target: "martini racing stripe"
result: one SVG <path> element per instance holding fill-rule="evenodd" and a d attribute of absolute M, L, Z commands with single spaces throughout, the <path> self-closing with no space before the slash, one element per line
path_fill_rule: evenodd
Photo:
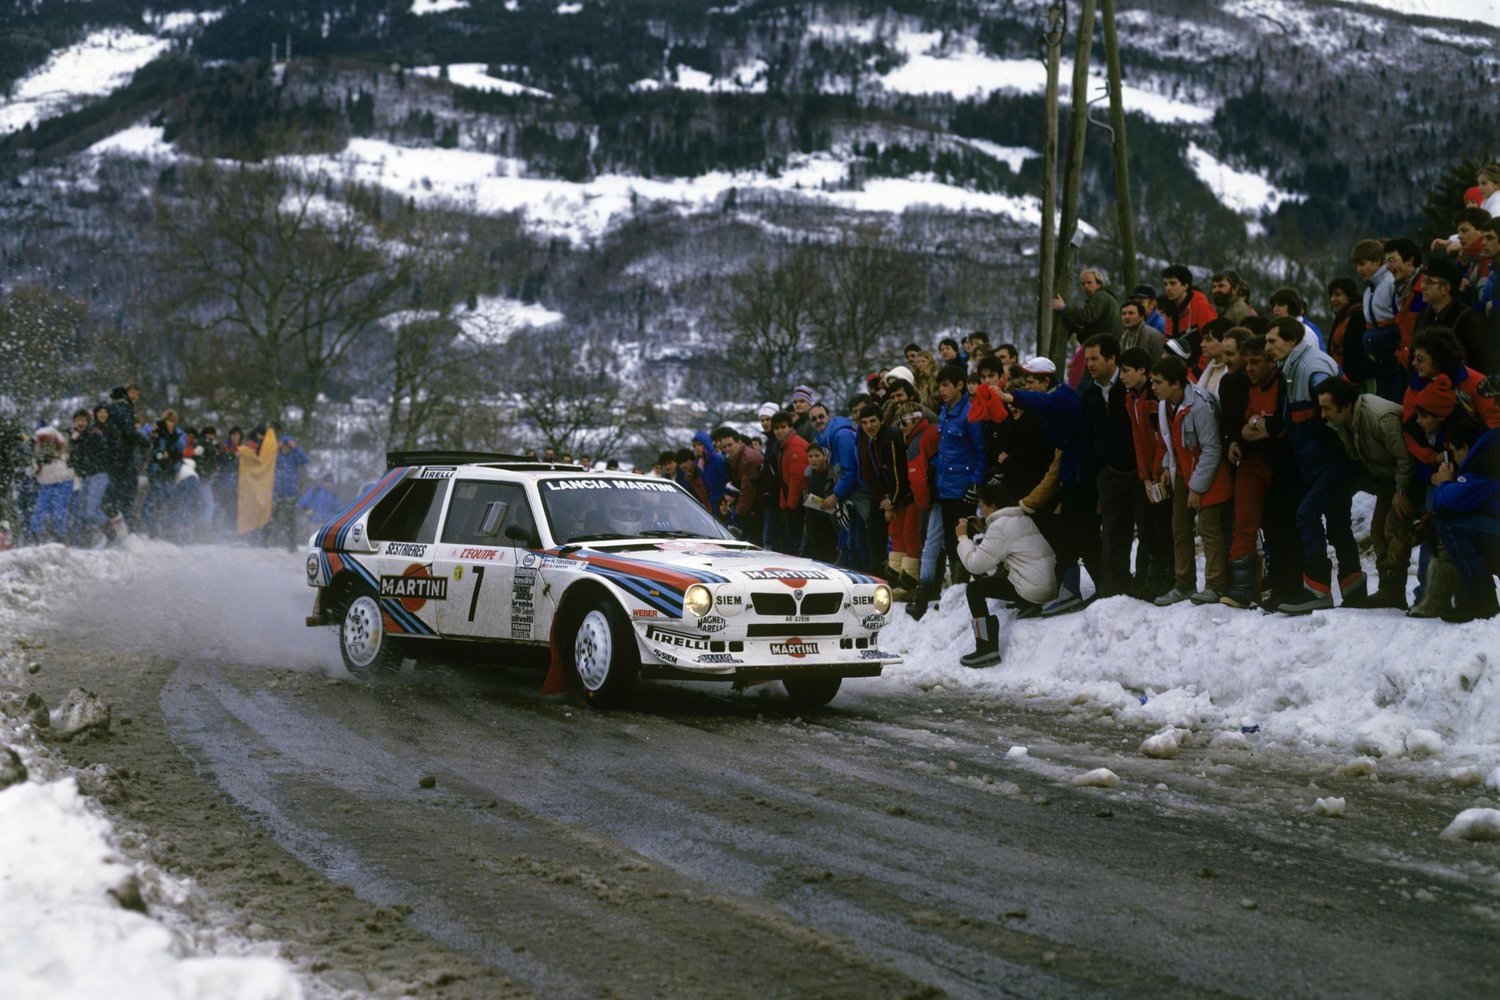
<path fill-rule="evenodd" d="M 568 554 L 568 558 L 585 559 L 592 565 L 599 565 L 618 572 L 632 574 L 682 590 L 695 583 L 706 583 L 719 584 L 729 582 L 728 578 L 712 572 L 688 567 L 670 566 L 647 560 L 629 559 L 591 550 L 581 550 Z"/>
<path fill-rule="evenodd" d="M 389 471 L 365 497 L 349 507 L 320 529 L 314 540 L 315 547 L 326 549 L 334 549 L 342 546 L 345 533 L 350 525 L 376 502 L 380 499 L 404 477 L 406 469 L 402 468 Z"/>
<path fill-rule="evenodd" d="M 837 569 L 850 579 L 854 584 L 875 584 L 881 582 L 878 578 L 862 574 L 842 568 Z"/>
<path fill-rule="evenodd" d="M 585 563 L 581 568 L 609 580 L 638 599 L 670 617 L 683 617 L 682 591 L 660 584 L 655 588 L 650 586 L 637 575 L 629 573 L 624 573 L 589 563 Z M 658 592 L 653 595 L 653 588 Z"/>
<path fill-rule="evenodd" d="M 404 632 L 420 636 L 435 636 L 435 631 L 414 614 L 406 610 L 397 598 L 377 598 L 379 606 Z M 355 559 L 343 554 L 339 559 L 378 594 L 380 589 L 378 579 L 365 567 Z"/>

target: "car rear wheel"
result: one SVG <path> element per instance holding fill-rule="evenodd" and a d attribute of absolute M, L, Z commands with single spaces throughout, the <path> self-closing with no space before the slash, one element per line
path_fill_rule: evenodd
<path fill-rule="evenodd" d="M 840 689 L 842 677 L 812 674 L 811 676 L 784 677 L 782 683 L 792 701 L 802 707 L 813 708 L 826 705 L 835 697 Z"/>
<path fill-rule="evenodd" d="M 399 672 L 404 655 L 397 642 L 388 635 L 384 626 L 384 617 L 375 596 L 367 591 L 355 594 L 344 604 L 340 619 L 340 649 L 345 667 L 355 678 L 368 679 L 393 675 Z"/>
<path fill-rule="evenodd" d="M 606 707 L 624 703 L 633 689 L 639 672 L 639 658 L 633 634 L 618 605 L 607 599 L 601 599 L 585 609 L 578 619 L 565 648 L 571 681 L 575 689 L 592 705 Z"/>

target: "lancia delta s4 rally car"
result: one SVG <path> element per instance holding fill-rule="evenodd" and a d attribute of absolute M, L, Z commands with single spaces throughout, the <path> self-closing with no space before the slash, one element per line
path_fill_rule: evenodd
<path fill-rule="evenodd" d="M 550 646 L 552 670 L 592 704 L 621 702 L 640 677 L 729 681 L 739 686 L 779 679 L 795 701 L 821 705 L 835 697 L 843 677 L 876 675 L 899 658 L 881 649 L 877 640 L 892 606 L 891 589 L 875 577 L 802 558 L 773 553 L 732 537 L 690 494 L 671 481 L 640 475 L 586 472 L 576 467 L 464 453 L 392 453 L 387 474 L 314 535 L 306 562 L 307 583 L 318 591 L 309 625 L 336 625 L 345 667 L 360 678 L 398 669 L 403 659 L 465 648 Z"/>

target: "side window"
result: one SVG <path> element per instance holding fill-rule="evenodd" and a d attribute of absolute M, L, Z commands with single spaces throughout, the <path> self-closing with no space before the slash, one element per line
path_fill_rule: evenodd
<path fill-rule="evenodd" d="M 442 507 L 440 501 L 442 488 L 447 485 L 447 480 L 425 479 L 410 479 L 401 483 L 376 505 L 369 516 L 368 532 L 370 539 L 382 541 L 432 542 Z"/>
<path fill-rule="evenodd" d="M 519 484 L 463 480 L 456 482 L 442 539 L 443 543 L 452 544 L 519 547 L 523 542 L 508 536 L 507 529 L 513 526 L 519 527 L 529 538 L 535 534 L 535 526 L 524 490 Z"/>

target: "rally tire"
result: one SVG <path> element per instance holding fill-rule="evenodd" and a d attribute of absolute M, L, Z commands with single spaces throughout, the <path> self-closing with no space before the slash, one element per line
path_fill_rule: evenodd
<path fill-rule="evenodd" d="M 838 676 L 822 675 L 784 676 L 782 683 L 790 699 L 797 705 L 804 708 L 818 708 L 830 703 L 840 690 L 842 678 Z"/>
<path fill-rule="evenodd" d="M 601 597 L 583 608 L 564 641 L 562 653 L 567 669 L 570 686 L 588 704 L 601 708 L 619 706 L 627 701 L 635 686 L 640 670 L 639 654 L 633 630 L 616 601 Z"/>
<path fill-rule="evenodd" d="M 339 645 L 344 664 L 350 674 L 362 680 L 371 680 L 393 676 L 399 672 L 405 655 L 398 642 L 386 632 L 384 615 L 374 594 L 365 588 L 352 594 L 343 602 L 339 617 Z"/>

